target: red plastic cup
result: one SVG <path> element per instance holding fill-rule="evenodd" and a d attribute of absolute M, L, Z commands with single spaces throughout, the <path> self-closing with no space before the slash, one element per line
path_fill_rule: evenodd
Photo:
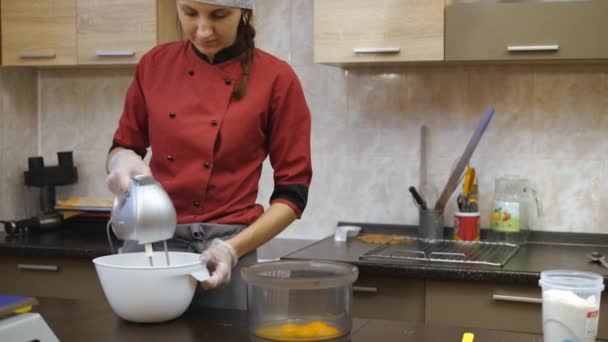
<path fill-rule="evenodd" d="M 454 224 L 455 232 L 454 239 L 464 241 L 479 241 L 480 237 L 479 233 L 480 225 L 480 212 L 455 212 L 455 220 Z"/>

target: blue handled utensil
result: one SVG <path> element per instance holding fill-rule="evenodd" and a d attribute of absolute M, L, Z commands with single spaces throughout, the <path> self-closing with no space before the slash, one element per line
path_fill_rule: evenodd
<path fill-rule="evenodd" d="M 457 187 L 461 177 L 468 163 L 483 134 L 490 122 L 495 112 L 493 106 L 489 106 L 486 110 L 479 124 L 467 145 L 464 152 L 456 166 L 453 170 L 444 189 L 436 203 L 435 208 L 437 210 L 443 210 L 445 207 L 449 198 Z"/>

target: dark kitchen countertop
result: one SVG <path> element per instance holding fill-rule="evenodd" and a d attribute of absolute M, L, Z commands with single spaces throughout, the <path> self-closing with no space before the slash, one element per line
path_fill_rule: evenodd
<path fill-rule="evenodd" d="M 362 272 L 427 279 L 444 280 L 458 280 L 537 285 L 541 271 L 551 269 L 571 269 L 592 272 L 603 275 L 608 285 L 608 270 L 595 263 L 589 262 L 586 255 L 593 250 L 608 255 L 608 235 L 598 234 L 589 234 L 536 232 L 529 237 L 529 243 L 522 245 L 503 267 L 476 265 L 450 264 L 419 261 L 398 261 L 394 262 L 380 261 L 360 260 L 359 256 L 378 246 L 362 242 L 355 238 L 349 238 L 347 243 L 335 242 L 332 236 L 287 255 L 283 259 L 309 260 L 311 259 L 347 262 L 356 264 Z M 363 227 L 363 232 L 379 232 L 410 235 L 414 234 L 416 228 L 396 225 L 380 225 L 349 223 L 340 223 L 340 225 L 358 225 Z"/>
<path fill-rule="evenodd" d="M 27 256 L 73 257 L 93 258 L 106 255 L 111 253 L 106 230 L 107 219 L 99 218 L 78 217 L 68 220 L 64 227 L 53 231 L 33 233 L 10 237 L 6 235 L 4 231 L 0 231 L 0 255 Z M 290 253 L 315 242 L 314 240 L 290 239 L 275 238 L 258 249 L 258 260 L 263 261 L 277 260 L 282 256 Z M 118 247 L 123 243 L 113 237 L 114 248 Z"/>
<path fill-rule="evenodd" d="M 348 243 L 335 243 L 332 236 L 319 241 L 288 239 L 275 239 L 258 249 L 258 258 L 262 261 L 278 259 L 309 259 L 340 261 L 356 264 L 362 272 L 426 279 L 447 280 L 482 281 L 502 283 L 537 284 L 540 272 L 549 269 L 573 269 L 598 273 L 608 279 L 608 270 L 588 261 L 585 255 L 591 251 L 598 251 L 608 255 L 608 235 L 599 234 L 550 233 L 535 232 L 530 238 L 531 243 L 520 247 L 516 254 L 502 267 L 415 262 L 398 263 L 376 262 L 358 259 L 360 255 L 376 247 L 359 241 L 355 238 L 350 238 Z M 0 232 L 0 255 L 71 257 L 93 258 L 109 254 L 110 250 L 105 229 L 105 221 L 95 218 L 78 218 L 69 222 L 62 230 L 11 238 Z M 384 232 L 410 234 L 416 230 L 413 226 L 360 224 L 367 232 Z M 120 241 L 114 240 L 116 247 Z M 342 225 L 354 223 L 341 222 Z"/>
<path fill-rule="evenodd" d="M 263 341 L 248 334 L 246 311 L 208 310 L 199 309 L 188 311 L 176 320 L 160 324 L 139 324 L 129 323 L 118 318 L 105 303 L 95 303 L 76 300 L 39 298 L 40 304 L 34 307 L 34 312 L 39 312 L 53 331 L 62 342 L 80 341 L 101 342 L 110 341 L 115 342 L 140 340 L 149 342 L 160 341 L 220 341 L 224 342 Z M 360 319 L 354 318 L 351 336 L 336 341 L 366 342 L 381 339 L 386 342 L 399 341 L 433 342 L 440 341 L 460 341 L 464 332 L 474 332 L 476 341 L 511 342 L 542 342 L 542 335 L 521 334 L 490 330 L 461 328 L 436 325 L 420 325 L 398 321 Z"/>
<path fill-rule="evenodd" d="M 62 229 L 37 233 L 31 233 L 15 236 L 9 236 L 3 231 L 0 232 L 0 255 L 29 256 L 74 257 L 82 257 L 93 258 L 109 254 L 111 253 L 106 232 L 106 220 L 99 218 L 79 218 L 81 217 L 68 220 Z M 119 241 L 114 238 L 115 247 L 119 245 Z"/>

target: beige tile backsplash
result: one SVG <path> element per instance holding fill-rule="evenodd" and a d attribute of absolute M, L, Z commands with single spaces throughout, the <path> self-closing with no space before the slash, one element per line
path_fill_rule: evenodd
<path fill-rule="evenodd" d="M 23 172 L 27 166 L 27 157 L 36 154 L 38 143 L 37 98 L 37 91 L 36 72 L 30 69 L 14 68 L 5 68 L 0 70 L 0 204 L 0 220 L 17 218 L 32 213 L 35 208 L 29 200 L 32 194 L 38 194 L 34 190 L 25 188 Z"/>
<path fill-rule="evenodd" d="M 41 124 L 41 152 L 44 157 L 54 159 L 57 151 L 74 151 L 74 158 L 78 168 L 79 180 L 77 184 L 61 187 L 57 191 L 58 198 L 68 198 L 72 196 L 94 196 L 111 197 L 105 186 L 105 157 L 111 144 L 113 134 L 122 110 L 126 90 L 130 83 L 134 72 L 134 68 L 124 68 L 120 69 L 72 69 L 40 70 L 40 112 L 39 117 Z"/>
<path fill-rule="evenodd" d="M 545 215 L 535 229 L 543 230 L 608 233 L 608 64 L 548 65 L 500 65 L 430 66 L 345 69 L 313 64 L 312 0 L 258 0 L 256 10 L 259 47 L 291 63 L 301 79 L 313 117 L 312 141 L 314 176 L 307 209 L 303 218 L 282 233 L 282 237 L 317 238 L 332 234 L 338 220 L 406 224 L 416 224 L 419 219 L 407 187 L 419 184 L 419 134 L 421 125 L 426 124 L 430 130 L 429 178 L 438 191 L 442 188 L 454 163 L 463 150 L 485 108 L 492 103 L 497 112 L 473 157 L 473 164 L 478 170 L 483 227 L 487 226 L 495 178 L 507 174 L 517 174 L 531 179 L 541 196 Z M 96 69 L 10 70 L 2 71 L 0 174 L 1 218 L 23 215 L 21 202 L 36 207 L 36 193 L 24 192 L 21 179 L 27 156 L 40 152 L 54 164 L 56 151 L 73 150 L 79 171 L 79 184 L 58 189 L 58 196 L 110 196 L 105 187 L 105 156 L 122 109 L 124 95 L 134 69 Z M 260 185 L 259 201 L 265 205 L 272 192 L 272 171 L 267 163 Z M 455 202 L 454 196 L 449 202 L 445 217 L 446 224 L 451 225 Z"/>

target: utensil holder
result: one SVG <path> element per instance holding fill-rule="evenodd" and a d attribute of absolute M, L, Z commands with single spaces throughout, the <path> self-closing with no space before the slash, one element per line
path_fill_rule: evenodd
<path fill-rule="evenodd" d="M 420 238 L 433 239 L 444 239 L 444 216 L 443 210 L 427 209 L 428 210 L 419 209 L 419 219 L 418 234 Z"/>

